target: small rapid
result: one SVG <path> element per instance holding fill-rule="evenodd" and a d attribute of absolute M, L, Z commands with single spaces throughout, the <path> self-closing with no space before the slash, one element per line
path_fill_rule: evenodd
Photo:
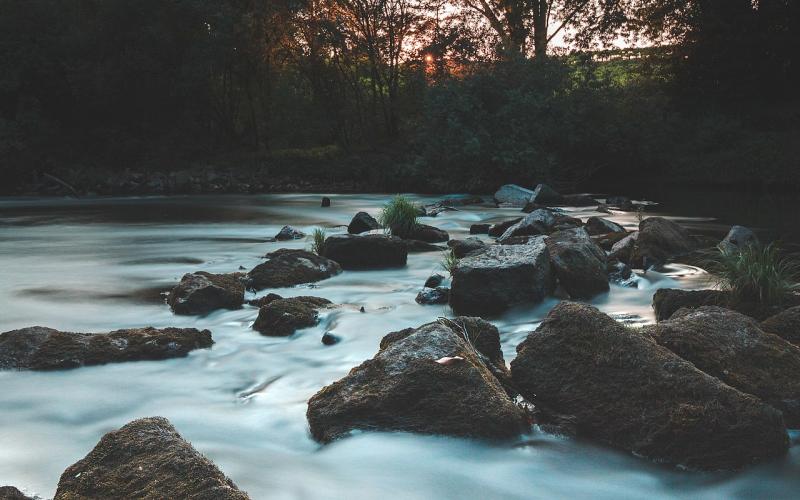
<path fill-rule="evenodd" d="M 290 224 L 310 234 L 317 226 L 332 234 L 343 232 L 356 211 L 377 214 L 388 195 L 335 195 L 329 208 L 319 207 L 320 195 L 295 195 L 161 197 L 81 200 L 0 199 L 0 332 L 39 324 L 66 331 L 97 332 L 150 325 L 207 328 L 213 332 L 214 348 L 194 351 L 187 358 L 114 364 L 53 372 L 0 372 L 0 484 L 10 484 L 47 498 L 52 497 L 62 471 L 90 451 L 103 434 L 141 416 L 166 416 L 180 433 L 255 499 L 266 498 L 520 498 L 588 497 L 597 498 L 784 498 L 794 496 L 800 486 L 800 453 L 795 446 L 784 459 L 736 473 L 697 473 L 670 469 L 583 441 L 534 432 L 508 447 L 471 440 L 395 433 L 362 433 L 321 448 L 309 437 L 305 415 L 307 398 L 374 354 L 384 334 L 451 315 L 448 306 L 421 306 L 413 300 L 429 274 L 442 271 L 442 253 L 411 253 L 406 268 L 370 271 L 348 271 L 320 283 L 258 292 L 321 296 L 344 306 L 323 312 L 320 324 L 285 338 L 263 337 L 250 328 L 259 310 L 252 306 L 200 316 L 174 316 L 158 292 L 175 284 L 184 273 L 201 270 L 222 273 L 254 268 L 265 254 L 279 248 L 308 248 L 310 241 L 269 242 L 283 225 Z M 701 288 L 707 286 L 707 274 L 697 267 L 675 264 L 637 276 L 637 289 L 616 286 L 590 303 L 628 325 L 652 323 L 651 295 L 659 288 Z M 551 297 L 539 305 L 516 308 L 491 321 L 499 328 L 506 361 L 515 358 L 515 348 L 558 301 Z M 449 232 L 454 239 L 467 237 L 471 223 L 502 221 L 519 215 L 518 209 L 469 206 L 422 220 Z M 682 223 L 716 230 L 715 219 L 699 216 L 677 218 Z M 636 214 L 619 212 L 607 217 L 629 229 L 638 225 Z M 330 347 L 320 343 L 324 332 L 335 333 L 342 341 Z M 590 209 L 566 208 L 569 215 L 585 218 L 598 213 Z M 416 202 L 431 203 L 439 198 L 413 197 Z"/>

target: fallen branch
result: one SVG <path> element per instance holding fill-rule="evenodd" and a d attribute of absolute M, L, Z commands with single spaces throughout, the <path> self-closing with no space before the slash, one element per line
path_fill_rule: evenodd
<path fill-rule="evenodd" d="M 69 184 L 57 177 L 48 173 L 43 172 L 42 176 L 57 183 L 71 191 L 76 198 L 80 198 L 79 192 Z"/>

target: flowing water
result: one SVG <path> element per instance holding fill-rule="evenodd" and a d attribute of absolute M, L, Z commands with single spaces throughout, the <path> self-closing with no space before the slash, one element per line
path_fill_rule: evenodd
<path fill-rule="evenodd" d="M 319 325 L 286 338 L 263 337 L 249 328 L 258 313 L 251 305 L 235 311 L 218 311 L 204 317 L 174 316 L 158 294 L 190 271 L 232 272 L 257 265 L 265 253 L 282 247 L 303 248 L 309 241 L 267 242 L 286 223 L 307 231 L 324 226 L 330 234 L 342 232 L 355 211 L 378 212 L 387 195 L 333 195 L 333 207 L 320 209 L 317 195 L 273 195 L 72 200 L 0 199 L 0 332 L 37 324 L 68 331 L 99 332 L 146 325 L 209 328 L 216 345 L 180 359 L 124 363 L 54 372 L 0 372 L 0 481 L 46 498 L 52 497 L 62 471 L 90 451 L 103 434 L 139 417 L 159 415 L 169 418 L 181 434 L 254 498 L 533 498 L 732 498 L 774 498 L 795 496 L 800 486 L 800 453 L 795 446 L 785 459 L 732 474 L 686 472 L 658 466 L 624 453 L 535 431 L 506 446 L 469 440 L 394 433 L 363 433 L 321 448 L 309 436 L 305 416 L 307 398 L 375 353 L 382 336 L 391 331 L 422 324 L 451 313 L 445 306 L 420 306 L 413 300 L 427 276 L 441 269 L 442 254 L 411 254 L 406 269 L 348 272 L 313 285 L 271 291 L 286 295 L 318 295 L 345 306 L 325 313 Z M 662 273 L 650 272 L 638 278 L 638 289 L 615 287 L 591 303 L 630 324 L 653 322 L 650 297 L 660 287 L 703 288 L 703 270 L 675 264 Z M 499 327 L 507 362 L 514 358 L 516 347 L 556 302 L 553 298 L 539 305 L 516 309 L 492 321 Z M 425 220 L 462 239 L 472 223 L 517 217 L 518 210 L 468 207 Z M 722 229 L 713 219 L 678 217 L 678 221 L 713 232 Z M 634 214 L 617 213 L 609 217 L 632 229 L 638 223 Z M 324 346 L 319 340 L 329 330 L 343 339 L 335 346 Z M 593 211 L 567 208 L 575 216 L 588 217 Z"/>

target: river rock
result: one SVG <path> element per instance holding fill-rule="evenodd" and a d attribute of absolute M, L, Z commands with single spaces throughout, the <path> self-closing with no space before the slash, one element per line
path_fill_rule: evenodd
<path fill-rule="evenodd" d="M 556 223 L 556 219 L 555 215 L 552 211 L 545 209 L 537 209 L 524 217 L 518 222 L 507 229 L 498 239 L 500 241 L 516 236 L 542 235 L 547 234 L 552 230 Z"/>
<path fill-rule="evenodd" d="M 488 234 L 489 230 L 492 225 L 484 223 L 480 223 L 478 224 L 473 224 L 470 226 L 469 233 L 472 234 Z"/>
<path fill-rule="evenodd" d="M 637 241 L 638 255 L 643 259 L 642 263 L 661 264 L 668 262 L 672 258 L 690 253 L 697 248 L 695 241 L 684 228 L 672 221 L 661 217 L 650 217 L 640 222 Z"/>
<path fill-rule="evenodd" d="M 699 369 L 746 393 L 754 395 L 783 412 L 785 423 L 795 429 L 800 423 L 800 348 L 775 335 L 762 331 L 753 319 L 732 310 L 714 306 L 705 306 L 692 310 L 683 309 L 677 312 L 668 320 L 647 328 L 647 332 L 659 343 L 684 359 L 691 362 Z"/>
<path fill-rule="evenodd" d="M 699 290 L 663 289 L 658 289 L 653 296 L 652 305 L 655 312 L 656 320 L 661 321 L 669 319 L 674 313 L 683 308 L 694 309 L 704 306 L 727 306 L 729 301 L 729 294 L 725 291 L 709 289 Z"/>
<path fill-rule="evenodd" d="M 107 433 L 87 456 L 66 469 L 60 479 L 54 500 L 143 498 L 154 499 L 180 498 L 234 500 L 245 500 L 250 498 L 242 491 L 211 462 L 181 437 L 167 419 L 160 417 L 137 419 L 117 430 Z"/>
<path fill-rule="evenodd" d="M 353 234 L 358 234 L 374 230 L 381 229 L 381 225 L 376 219 L 366 212 L 358 212 L 352 219 L 348 227 L 348 233 Z"/>
<path fill-rule="evenodd" d="M 763 321 L 760 326 L 766 332 L 774 334 L 795 345 L 800 346 L 800 306 L 794 306 L 770 317 Z"/>
<path fill-rule="evenodd" d="M 539 302 L 553 290 L 555 280 L 544 239 L 540 238 L 525 245 L 488 245 L 484 251 L 461 258 L 452 273 L 450 305 L 459 314 L 485 315 L 498 314 L 515 305 L 532 302 Z"/>
<path fill-rule="evenodd" d="M 557 205 L 563 203 L 563 197 L 551 187 L 546 184 L 538 184 L 534 189 L 533 193 L 528 201 L 533 203 L 537 203 L 543 205 Z"/>
<path fill-rule="evenodd" d="M 178 285 L 171 290 L 167 302 L 175 313 L 184 315 L 205 314 L 217 309 L 237 309 L 241 307 L 244 301 L 244 286 L 237 275 L 229 274 L 216 274 L 201 271 L 184 275 Z"/>
<path fill-rule="evenodd" d="M 462 258 L 473 252 L 480 251 L 486 248 L 486 243 L 478 238 L 471 237 L 461 240 L 450 240 L 448 244 L 456 258 Z"/>
<path fill-rule="evenodd" d="M 450 289 L 446 287 L 426 288 L 428 287 L 422 289 L 416 297 L 415 300 L 418 304 L 425 305 L 447 304 L 449 300 Z"/>
<path fill-rule="evenodd" d="M 102 334 L 76 333 L 64 332 L 45 327 L 33 326 L 0 334 L 0 370 L 26 369 L 33 370 L 45 370 L 66 369 L 117 362 L 148 360 L 157 360 L 186 356 L 191 350 L 210 347 L 213 343 L 210 331 L 191 328 L 172 328 L 156 329 L 151 327 L 143 328 L 118 330 Z"/>
<path fill-rule="evenodd" d="M 480 320 L 455 318 L 430 323 L 417 328 L 395 332 L 383 338 L 379 352 L 371 359 L 352 369 L 347 376 L 322 389 L 309 400 L 307 416 L 312 436 L 318 441 L 326 443 L 342 437 L 355 430 L 374 431 L 398 431 L 493 439 L 513 438 L 529 428 L 525 412 L 512 401 L 490 367 L 492 357 L 497 361 L 496 353 L 481 352 L 484 345 L 477 342 L 500 344 L 497 330 Z M 472 324 L 481 324 L 478 336 Z M 464 341 L 464 330 L 471 341 Z"/>
<path fill-rule="evenodd" d="M 622 196 L 611 196 L 606 199 L 605 204 L 615 207 L 623 211 L 632 211 L 636 208 L 632 201 L 628 197 Z"/>
<path fill-rule="evenodd" d="M 407 239 L 422 241 L 428 243 L 437 243 L 449 241 L 449 234 L 445 231 L 430 225 L 420 224 L 416 224 L 413 230 L 407 235 Z"/>
<path fill-rule="evenodd" d="M 288 240 L 301 239 L 307 235 L 304 232 L 293 227 L 288 225 L 282 227 L 280 231 L 275 235 L 275 239 L 279 241 L 284 241 Z"/>
<path fill-rule="evenodd" d="M 561 285 L 572 298 L 580 298 L 587 299 L 609 290 L 607 265 L 605 252 L 594 243 L 583 228 L 576 228 L 556 232 L 546 239 L 546 244 L 550 257 L 551 263 Z"/>
<path fill-rule="evenodd" d="M 368 269 L 396 267 L 401 267 L 406 265 L 408 250 L 405 242 L 401 239 L 393 236 L 376 234 L 372 235 L 351 235 L 334 235 L 327 238 L 323 246 L 322 255 L 337 262 L 345 269 Z"/>
<path fill-rule="evenodd" d="M 561 204 L 565 206 L 580 207 L 597 206 L 597 200 L 590 196 L 585 194 L 569 194 L 564 196 L 563 194 Z"/>
<path fill-rule="evenodd" d="M 504 204 L 513 206 L 522 207 L 530 200 L 534 193 L 533 191 L 514 184 L 508 184 L 503 186 L 494 194 L 494 198 L 498 204 Z"/>
<path fill-rule="evenodd" d="M 630 267 L 623 263 L 618 261 L 609 261 L 607 267 L 609 281 L 623 287 L 637 288 L 637 283 L 635 277 Z"/>
<path fill-rule="evenodd" d="M 318 311 L 332 303 L 328 300 L 323 298 L 307 296 L 301 296 L 274 300 L 259 309 L 259 314 L 252 327 L 253 329 L 266 336 L 289 336 L 299 329 L 315 326 L 319 322 Z"/>
<path fill-rule="evenodd" d="M 507 229 L 522 221 L 521 217 L 516 218 L 491 225 L 487 232 L 488 235 L 494 237 L 499 237 L 503 235 Z"/>
<path fill-rule="evenodd" d="M 600 235 L 612 233 L 626 233 L 627 231 L 620 225 L 614 222 L 604 218 L 593 216 L 588 218 L 585 227 L 589 235 Z"/>
<path fill-rule="evenodd" d="M 424 287 L 429 288 L 435 288 L 441 285 L 445 281 L 445 277 L 440 274 L 436 273 L 427 278 L 424 284 Z"/>
<path fill-rule="evenodd" d="M 618 260 L 626 264 L 633 266 L 636 260 L 637 254 L 637 243 L 639 232 L 635 231 L 624 237 L 612 245 L 608 257 L 613 260 Z"/>
<path fill-rule="evenodd" d="M 255 290 L 261 290 L 267 288 L 275 288 L 288 287 L 304 283 L 315 282 L 326 279 L 341 273 L 341 266 L 336 262 L 330 259 L 305 250 L 297 249 L 280 249 L 265 255 L 266 261 L 253 268 L 247 275 L 246 281 L 249 288 Z"/>
<path fill-rule="evenodd" d="M 733 225 L 723 240 L 719 243 L 719 248 L 724 251 L 729 252 L 742 249 L 748 246 L 759 245 L 759 240 L 753 231 L 746 227 L 738 225 Z"/>
<path fill-rule="evenodd" d="M 23 494 L 20 490 L 15 487 L 9 486 L 2 486 L 0 489 L 0 500 L 34 500 L 34 499 Z"/>
<path fill-rule="evenodd" d="M 331 199 L 328 197 L 323 197 L 321 201 L 321 207 L 325 208 L 326 207 L 330 207 L 331 205 Z"/>
<path fill-rule="evenodd" d="M 785 454 L 788 446 L 788 439 L 780 412 L 768 405 L 721 382 L 658 344 L 648 335 L 626 327 L 589 305 L 563 301 L 553 309 L 539 327 L 517 347 L 517 358 L 510 364 L 513 381 L 522 394 L 537 406 L 543 418 L 571 422 L 575 433 L 654 460 L 701 469 L 733 469 Z"/>

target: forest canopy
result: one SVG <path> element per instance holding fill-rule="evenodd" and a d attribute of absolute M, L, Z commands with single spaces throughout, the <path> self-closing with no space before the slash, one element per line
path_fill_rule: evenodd
<path fill-rule="evenodd" d="M 77 168 L 170 170 L 213 160 L 233 166 L 255 165 L 313 175 L 321 169 L 336 169 L 339 176 L 364 178 L 376 188 L 395 176 L 417 189 L 479 190 L 505 180 L 575 186 L 612 179 L 666 175 L 701 182 L 718 180 L 721 172 L 729 182 L 800 185 L 796 165 L 799 125 L 797 44 L 800 6 L 789 0 L 169 0 L 0 0 L 0 174 L 5 191 L 37 172 Z"/>

